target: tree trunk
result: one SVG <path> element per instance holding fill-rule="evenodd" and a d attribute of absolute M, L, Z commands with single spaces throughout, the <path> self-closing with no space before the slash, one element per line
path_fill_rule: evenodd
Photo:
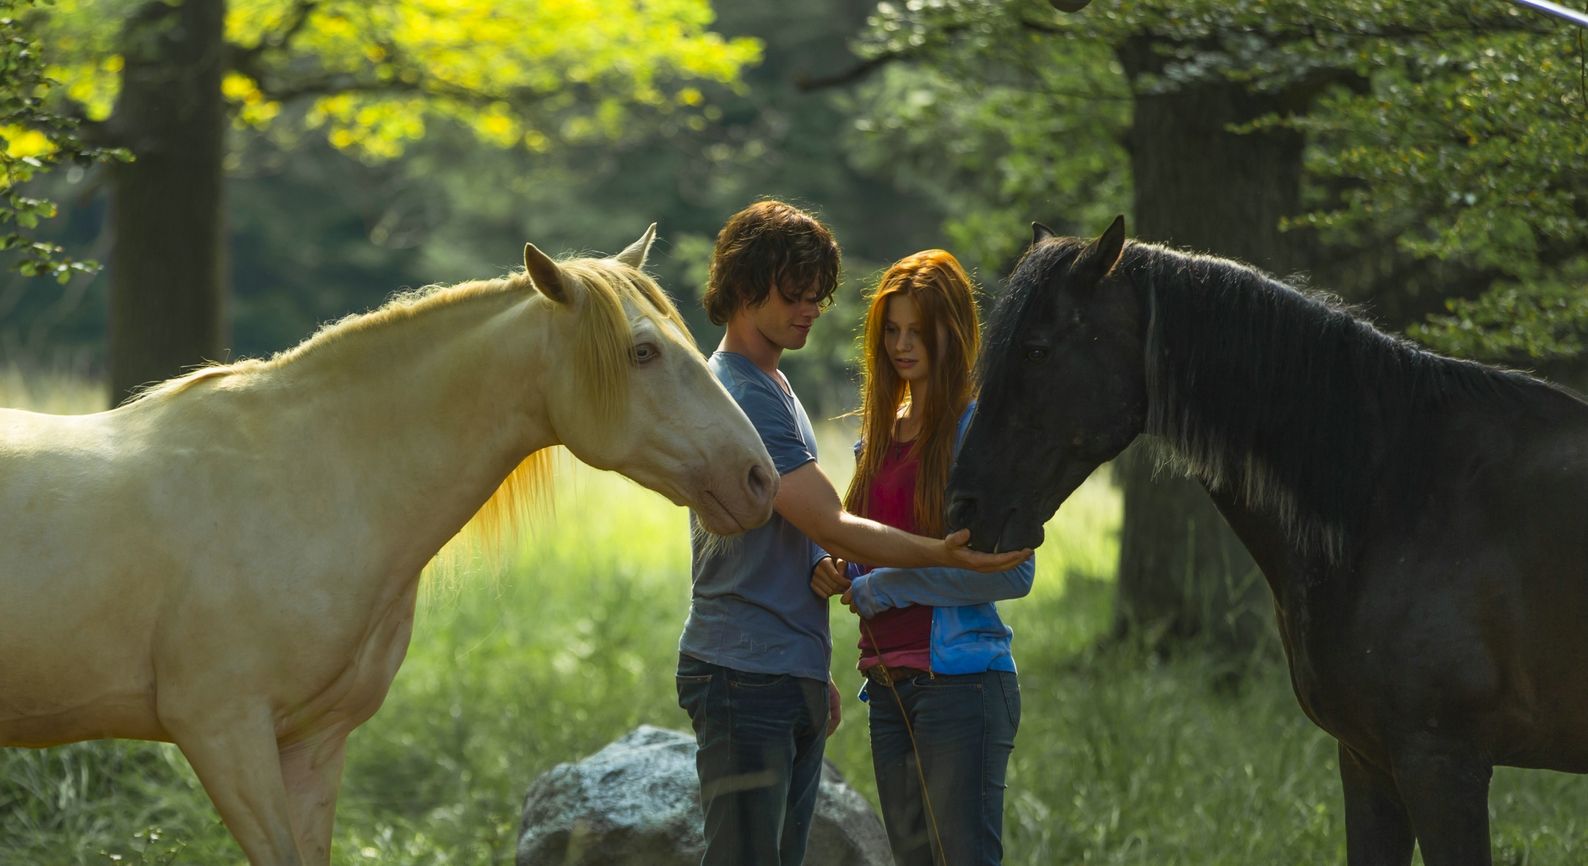
<path fill-rule="evenodd" d="M 1278 96 L 1254 93 L 1222 81 L 1199 83 L 1164 92 L 1143 92 L 1144 76 L 1160 73 L 1164 64 L 1148 38 L 1137 38 L 1120 47 L 1120 59 L 1137 92 L 1129 143 L 1135 195 L 1134 237 L 1242 260 L 1280 275 L 1304 263 L 1306 238 L 1278 230 L 1280 217 L 1299 213 L 1303 139 L 1299 134 L 1284 131 L 1237 135 L 1227 127 L 1283 108 Z M 1115 634 L 1138 636 L 1161 649 L 1196 639 L 1233 652 L 1250 652 L 1272 628 L 1271 598 L 1259 571 L 1198 483 L 1164 472 L 1155 474 L 1151 443 L 1141 442 L 1126 451 L 1114 464 L 1124 498 Z"/>
<path fill-rule="evenodd" d="M 221 360 L 224 344 L 222 165 L 226 119 L 222 97 L 224 0 L 184 0 L 178 6 L 155 0 L 137 12 L 123 30 L 124 67 L 121 92 L 110 124 L 117 137 L 134 153 L 135 161 L 113 169 L 110 216 L 113 240 L 109 261 L 110 296 L 108 345 L 112 403 L 120 402 L 138 385 L 168 378 L 207 360 Z"/>

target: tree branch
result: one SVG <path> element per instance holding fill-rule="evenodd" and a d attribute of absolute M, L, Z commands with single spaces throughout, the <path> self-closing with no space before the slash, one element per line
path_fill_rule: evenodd
<path fill-rule="evenodd" d="M 800 75 L 796 77 L 796 86 L 798 90 L 808 92 L 842 86 L 854 83 L 867 77 L 877 70 L 896 61 L 910 57 L 914 53 L 899 51 L 888 51 L 863 61 L 847 69 L 824 76 L 812 76 Z"/>
<path fill-rule="evenodd" d="M 398 77 L 384 80 L 378 79 L 362 79 L 352 74 L 334 73 L 282 84 L 259 81 L 260 91 L 266 98 L 276 102 L 287 103 L 298 99 L 343 94 L 397 94 L 430 92 L 421 81 L 406 81 Z"/>
<path fill-rule="evenodd" d="M 913 59 L 930 46 L 921 45 L 912 50 L 890 50 L 863 60 L 847 69 L 824 76 L 811 76 L 801 75 L 796 78 L 796 89 L 807 92 L 852 84 L 867 77 L 879 69 L 894 62 Z M 1065 32 L 1064 28 L 1022 18 L 1015 21 L 1020 28 L 1049 35 L 1056 35 Z M 969 24 L 954 24 L 944 27 L 939 31 L 944 41 L 951 40 L 969 28 Z"/>
<path fill-rule="evenodd" d="M 541 100 L 545 94 L 524 88 L 509 92 L 497 92 L 478 90 L 458 85 L 433 75 L 417 74 L 406 79 L 399 74 L 387 79 L 367 79 L 352 73 L 328 73 L 321 76 L 283 83 L 258 82 L 262 94 L 270 100 L 283 103 L 298 99 L 343 94 L 387 95 L 408 94 L 421 94 L 440 97 L 471 105 L 486 105 L 501 102 L 520 107 Z"/>

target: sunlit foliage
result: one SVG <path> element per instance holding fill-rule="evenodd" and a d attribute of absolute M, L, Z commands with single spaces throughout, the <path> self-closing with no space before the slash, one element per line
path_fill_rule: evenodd
<path fill-rule="evenodd" d="M 323 133 L 334 146 L 369 158 L 391 158 L 426 133 L 426 124 L 442 117 L 464 124 L 490 145 L 544 150 L 556 144 L 597 141 L 618 136 L 634 107 L 665 114 L 703 111 L 702 84 L 735 85 L 740 68 L 759 59 L 760 45 L 753 39 L 726 39 L 710 30 L 714 15 L 707 0 L 499 0 L 487 3 L 452 0 L 234 0 L 227 9 L 226 38 L 230 62 L 223 88 L 237 124 L 289 136 L 307 129 Z M 105 120 L 113 109 L 119 83 L 121 26 L 143 4 L 121 0 L 57 0 L 45 26 L 51 68 L 90 119 Z"/>
<path fill-rule="evenodd" d="M 51 276 L 64 284 L 75 273 L 91 273 L 99 267 L 96 262 L 75 260 L 59 245 L 38 239 L 34 234 L 41 220 L 51 219 L 58 213 L 54 201 L 24 194 L 21 186 L 37 175 L 64 161 L 86 164 L 123 157 L 119 151 L 96 147 L 83 141 L 77 133 L 78 121 L 47 104 L 50 93 L 61 85 L 49 76 L 26 13 L 51 0 L 9 0 L 0 6 L 0 249 L 15 269 L 25 276 Z"/>

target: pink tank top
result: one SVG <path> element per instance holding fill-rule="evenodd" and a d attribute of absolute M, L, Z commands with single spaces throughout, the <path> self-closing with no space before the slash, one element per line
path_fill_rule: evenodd
<path fill-rule="evenodd" d="M 912 605 L 904 608 L 889 608 L 863 624 L 860 630 L 860 670 L 866 670 L 877 665 L 879 660 L 890 668 L 930 669 L 930 641 L 933 607 Z M 867 513 L 860 515 L 909 532 L 918 531 L 913 508 L 920 462 L 910 452 L 912 442 L 895 442 L 890 446 L 872 481 Z"/>

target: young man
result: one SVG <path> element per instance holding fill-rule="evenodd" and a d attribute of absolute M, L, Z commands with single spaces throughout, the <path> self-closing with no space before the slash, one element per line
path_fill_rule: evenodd
<path fill-rule="evenodd" d="M 829 674 L 831 648 L 826 599 L 811 591 L 812 571 L 835 569 L 830 556 L 895 567 L 949 566 L 999 572 L 1022 562 L 1031 551 L 984 555 L 965 548 L 965 532 L 941 540 L 917 536 L 844 512 L 839 495 L 816 462 L 816 445 L 809 419 L 778 365 L 783 351 L 799 349 L 837 287 L 840 253 L 831 232 L 813 216 L 780 201 L 762 200 L 733 215 L 718 234 L 704 303 L 713 323 L 726 326 L 726 334 L 708 364 L 756 427 L 781 477 L 771 521 L 725 544 L 693 532 L 693 598 L 681 641 L 677 682 L 680 705 L 689 713 L 695 731 L 706 844 L 702 866 L 796 866 L 802 862 L 816 798 L 826 738 L 839 723 L 838 694 Z"/>

